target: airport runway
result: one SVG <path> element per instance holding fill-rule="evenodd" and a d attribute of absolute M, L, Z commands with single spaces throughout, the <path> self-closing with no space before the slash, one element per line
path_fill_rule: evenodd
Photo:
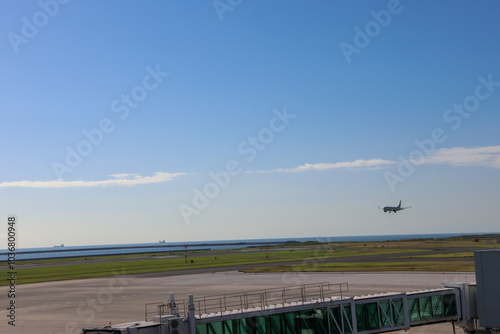
<path fill-rule="evenodd" d="M 235 271 L 221 272 L 206 271 L 202 273 L 174 276 L 169 273 L 150 275 L 123 276 L 117 272 L 113 277 L 27 284 L 17 286 L 16 303 L 16 327 L 8 326 L 7 308 L 7 300 L 8 287 L 0 286 L 1 303 L 0 320 L 0 333 L 32 334 L 36 333 L 47 334 L 73 334 L 80 333 L 81 328 L 144 320 L 144 304 L 154 302 L 168 302 L 170 292 L 174 292 L 177 299 L 186 299 L 190 293 L 197 297 L 227 293 L 323 282 L 338 283 L 345 282 L 349 283 L 349 291 L 346 296 L 363 295 L 380 292 L 402 292 L 441 287 L 442 282 L 454 282 L 475 281 L 474 273 L 427 273 L 405 272 L 379 273 L 284 273 L 246 274 Z M 431 326 L 414 328 L 405 333 L 452 333 L 452 324 Z"/>

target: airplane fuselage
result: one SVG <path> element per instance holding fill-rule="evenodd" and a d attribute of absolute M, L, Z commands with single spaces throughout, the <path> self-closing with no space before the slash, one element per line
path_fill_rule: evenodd
<path fill-rule="evenodd" d="M 401 207 L 401 201 L 400 201 L 398 206 L 393 207 L 391 206 L 387 206 L 382 208 L 383 211 L 386 212 L 392 212 L 397 213 L 395 212 L 400 211 L 406 209 L 411 208 L 411 206 L 409 207 Z M 381 209 L 380 206 L 379 209 Z"/>
<path fill-rule="evenodd" d="M 396 213 L 398 211 L 403 210 L 399 207 L 392 207 L 386 206 L 388 207 L 384 207 L 383 210 L 385 212 L 392 212 Z"/>

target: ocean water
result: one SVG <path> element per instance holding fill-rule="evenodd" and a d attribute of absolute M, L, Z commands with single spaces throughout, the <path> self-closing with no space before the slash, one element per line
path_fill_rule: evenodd
<path fill-rule="evenodd" d="M 71 246 L 60 246 L 36 248 L 25 248 L 17 249 L 16 254 L 16 260 L 23 260 L 91 256 L 118 255 L 143 253 L 160 252 L 184 252 L 186 244 L 188 251 L 199 250 L 215 250 L 228 249 L 267 245 L 271 244 L 276 245 L 282 244 L 293 241 L 303 242 L 312 241 L 325 242 L 366 241 L 384 241 L 433 238 L 437 239 L 465 235 L 471 235 L 476 233 L 447 233 L 445 234 L 414 234 L 392 235 L 350 236 L 314 237 L 288 238 L 260 239 L 232 240 L 211 241 L 164 243 L 121 244 L 111 245 Z M 8 251 L 3 249 L 0 253 L 0 261 L 8 261 Z"/>

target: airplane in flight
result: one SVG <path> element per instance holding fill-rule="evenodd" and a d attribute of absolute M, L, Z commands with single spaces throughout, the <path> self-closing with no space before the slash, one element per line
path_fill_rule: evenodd
<path fill-rule="evenodd" d="M 401 201 L 400 199 L 399 205 L 396 207 L 387 206 L 383 208 L 378 208 L 381 209 L 385 212 L 389 212 L 389 213 L 393 212 L 396 213 L 398 211 L 406 209 L 411 208 L 411 206 L 409 207 L 401 207 Z"/>

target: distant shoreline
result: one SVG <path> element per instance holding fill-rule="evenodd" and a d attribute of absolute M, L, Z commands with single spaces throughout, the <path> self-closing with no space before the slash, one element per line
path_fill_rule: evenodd
<path fill-rule="evenodd" d="M 265 245 L 253 248 L 225 249 L 197 252 L 189 251 L 185 258 L 181 252 L 169 255 L 164 252 L 135 255 L 125 254 L 114 256 L 103 256 L 75 257 L 61 260 L 48 259 L 29 261 L 25 263 L 18 262 L 19 284 L 58 280 L 78 279 L 111 276 L 119 272 L 128 275 L 169 276 L 196 272 L 201 273 L 234 270 L 257 273 L 266 272 L 320 272 L 385 271 L 474 272 L 474 251 L 500 248 L 500 234 L 488 234 L 486 235 L 463 235 L 459 237 L 441 238 L 416 238 L 403 240 L 320 243 L 314 242 L 305 242 L 275 246 Z M 0 285 L 6 285 L 9 281 L 4 281 Z M 5 272 L 10 269 L 6 268 L 1 272 Z"/>
<path fill-rule="evenodd" d="M 18 260 L 31 260 L 54 259 L 78 257 L 108 256 L 119 255 L 132 255 L 145 253 L 164 252 L 178 253 L 185 251 L 184 245 L 188 245 L 188 251 L 200 251 L 230 249 L 237 247 L 244 248 L 254 246 L 277 246 L 291 243 L 318 242 L 375 242 L 405 240 L 432 239 L 441 239 L 466 236 L 470 237 L 491 235 L 494 233 L 437 233 L 435 234 L 408 234 L 386 235 L 354 236 L 320 237 L 285 238 L 263 239 L 229 240 L 209 241 L 205 241 L 189 243 L 182 243 L 178 242 L 172 243 L 127 244 L 85 246 L 65 246 L 18 249 L 16 253 Z M 0 262 L 6 261 L 8 252 L 3 250 L 0 254 Z"/>
<path fill-rule="evenodd" d="M 139 246 L 115 246 L 107 247 L 103 246 L 99 247 L 80 249 L 82 248 L 67 248 L 63 246 L 56 246 L 53 250 L 49 248 L 42 250 L 18 251 L 18 254 L 32 254 L 43 253 L 72 252 L 91 251 L 108 250 L 131 249 L 145 249 L 143 248 L 152 249 L 177 248 L 181 247 L 178 245 L 168 245 L 160 243 L 156 245 L 155 244 Z M 215 247 L 220 246 L 245 246 L 260 245 L 263 243 L 251 243 L 242 242 L 238 243 L 220 243 L 212 244 L 208 243 L 192 244 L 187 245 L 190 251 L 192 247 L 206 247 L 211 246 Z M 284 244 L 281 242 L 268 242 L 264 244 L 277 244 L 275 245 Z M 7 255 L 9 252 L 0 252 L 0 255 Z M 124 253 L 118 253 L 113 255 L 123 254 Z M 206 250 L 205 248 L 200 250 Z M 107 255 L 111 255 L 113 254 L 105 254 Z"/>

